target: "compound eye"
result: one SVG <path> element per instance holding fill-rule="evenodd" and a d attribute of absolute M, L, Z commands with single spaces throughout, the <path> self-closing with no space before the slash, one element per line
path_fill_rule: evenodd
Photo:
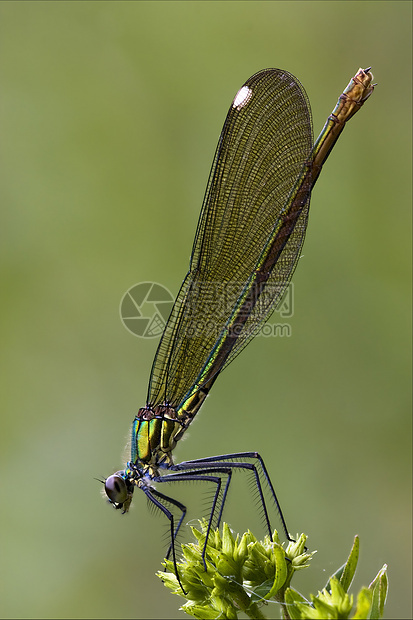
<path fill-rule="evenodd" d="M 115 504 L 123 504 L 126 500 L 128 496 L 127 489 L 125 481 L 122 477 L 117 474 L 113 474 L 105 480 L 105 491 L 110 501 Z"/>

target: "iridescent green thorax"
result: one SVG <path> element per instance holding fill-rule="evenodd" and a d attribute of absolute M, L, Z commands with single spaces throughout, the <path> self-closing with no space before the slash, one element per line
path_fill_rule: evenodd
<path fill-rule="evenodd" d="M 153 408 L 147 407 L 141 408 L 135 418 L 132 425 L 131 463 L 144 466 L 151 465 L 161 465 L 168 466 L 173 463 L 171 453 L 187 427 L 178 418 L 175 409 L 167 405 L 159 405 Z"/>

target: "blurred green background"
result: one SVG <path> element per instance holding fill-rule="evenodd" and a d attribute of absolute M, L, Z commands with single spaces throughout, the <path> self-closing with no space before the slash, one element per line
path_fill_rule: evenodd
<path fill-rule="evenodd" d="M 297 75 L 311 99 L 316 135 L 357 68 L 372 65 L 377 87 L 370 101 L 345 129 L 314 190 L 306 244 L 295 278 L 295 307 L 291 338 L 257 338 L 223 374 L 175 455 L 178 460 L 242 450 L 258 450 L 266 459 L 290 528 L 308 533 L 310 549 L 319 549 L 310 572 L 298 576 L 295 586 L 305 594 L 316 591 L 346 558 L 356 532 L 361 538 L 361 557 L 355 587 L 368 584 L 385 561 L 389 564 L 390 592 L 386 617 L 411 618 L 410 304 L 411 148 L 411 2 L 172 2 L 1 2 L 2 48 L 1 56 L 3 193 L 1 235 L 2 311 L 1 556 L 3 567 L 1 609 L 2 617 L 108 617 L 169 618 L 186 617 L 155 575 L 165 552 L 167 528 L 162 518 L 147 510 L 144 494 L 136 494 L 132 512 L 123 518 L 101 500 L 99 478 L 123 466 L 122 452 L 135 411 L 144 404 L 149 373 L 157 341 L 133 338 L 119 320 L 119 301 L 126 290 L 139 281 L 156 281 L 176 293 L 187 268 L 195 228 L 215 147 L 229 105 L 240 86 L 254 72 L 273 65 Z M 254 522 L 255 510 L 246 485 L 238 478 L 225 519 L 235 527 L 240 513 Z M 190 500 L 199 488 L 174 488 L 176 498 Z"/>

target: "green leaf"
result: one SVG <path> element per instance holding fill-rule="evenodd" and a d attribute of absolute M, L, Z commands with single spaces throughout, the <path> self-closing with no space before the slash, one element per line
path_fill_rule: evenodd
<path fill-rule="evenodd" d="M 323 605 L 323 610 L 326 614 L 326 609 L 325 604 L 329 607 L 331 615 L 327 615 L 327 617 L 336 618 L 347 618 L 352 609 L 353 601 L 353 597 L 348 595 L 341 583 L 334 575 L 330 579 L 330 592 L 326 589 L 319 593 L 317 597 L 312 597 L 312 602 L 317 609 L 321 602 Z"/>
<path fill-rule="evenodd" d="M 373 596 L 372 591 L 368 588 L 362 588 L 358 594 L 357 601 L 356 611 L 352 617 L 353 620 L 364 620 L 369 617 L 370 610 Z"/>
<path fill-rule="evenodd" d="M 359 555 L 359 537 L 355 536 L 353 545 L 350 554 L 344 567 L 343 573 L 340 578 L 340 582 L 346 593 L 348 591 L 353 580 L 356 571 Z"/>
<path fill-rule="evenodd" d="M 234 550 L 234 560 L 243 564 L 244 564 L 245 560 L 247 556 L 247 552 L 248 538 L 247 534 L 244 534 L 241 539 L 241 540 Z"/>
<path fill-rule="evenodd" d="M 387 574 L 387 566 L 386 563 L 379 572 L 373 581 L 370 585 L 369 588 L 373 593 L 371 608 L 369 619 L 374 620 L 379 619 L 383 617 L 384 610 L 384 606 L 387 596 L 388 583 Z"/>
<path fill-rule="evenodd" d="M 317 597 L 311 597 L 314 608 L 308 608 L 306 617 L 312 620 L 325 620 L 338 618 L 338 615 L 334 607 L 325 601 Z"/>
<path fill-rule="evenodd" d="M 353 580 L 356 570 L 358 561 L 359 553 L 359 537 L 356 535 L 354 539 L 353 545 L 346 563 L 341 566 L 331 577 L 334 577 L 338 579 L 346 592 L 347 592 Z M 331 593 L 330 578 L 324 588 L 326 590 Z"/>
<path fill-rule="evenodd" d="M 274 544 L 273 551 L 275 563 L 275 571 L 274 580 L 271 588 L 267 595 L 263 598 L 269 599 L 275 596 L 276 594 L 282 587 L 286 581 L 288 572 L 287 565 L 285 558 L 285 553 L 282 547 L 278 545 Z"/>
<path fill-rule="evenodd" d="M 192 528 L 197 542 L 183 545 L 183 559 L 175 567 L 170 560 L 164 564 L 169 572 L 158 574 L 168 588 L 175 594 L 188 600 L 181 608 L 188 614 L 200 619 L 225 619 L 236 620 L 240 611 L 255 620 L 263 618 L 262 608 L 270 600 L 281 605 L 282 617 L 287 620 L 327 620 L 351 618 L 355 620 L 379 620 L 383 615 L 388 585 L 386 564 L 379 572 L 368 588 L 362 588 L 358 594 L 356 608 L 353 612 L 353 595 L 348 592 L 356 570 L 359 553 L 359 537 L 355 537 L 347 562 L 331 576 L 325 588 L 315 596 L 311 596 L 311 602 L 289 586 L 296 571 L 307 567 L 313 553 L 307 552 L 305 545 L 306 536 L 302 534 L 296 542 L 290 542 L 285 549 L 279 542 L 276 532 L 272 541 L 268 535 L 259 542 L 249 531 L 242 536 L 234 536 L 229 527 L 224 523 L 221 536 L 218 530 L 211 530 L 205 549 L 206 571 L 202 558 L 208 525 L 205 520 L 201 523 L 201 531 Z M 175 568 L 179 571 L 180 584 L 174 573 Z M 185 592 L 180 587 L 181 582 Z"/>
<path fill-rule="evenodd" d="M 190 615 L 201 620 L 214 620 L 222 617 L 222 613 L 220 610 L 212 609 L 211 607 L 194 605 L 188 606 L 185 605 L 180 608 L 184 611 L 189 615 Z"/>
<path fill-rule="evenodd" d="M 309 616 L 303 614 L 303 609 L 307 610 L 312 607 L 311 603 L 304 598 L 300 593 L 293 589 L 294 588 L 288 587 L 285 592 L 285 604 L 287 609 L 288 617 L 292 620 L 301 620 Z"/>
<path fill-rule="evenodd" d="M 228 525 L 225 523 L 223 524 L 222 539 L 222 552 L 232 559 L 234 552 L 235 541 L 230 529 Z"/>

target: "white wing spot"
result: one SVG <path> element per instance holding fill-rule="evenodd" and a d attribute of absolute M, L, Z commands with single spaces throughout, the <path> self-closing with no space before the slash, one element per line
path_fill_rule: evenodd
<path fill-rule="evenodd" d="M 251 98 L 252 96 L 252 89 L 246 86 L 243 86 L 238 92 L 234 100 L 232 106 L 238 109 L 239 109 L 246 105 Z"/>

